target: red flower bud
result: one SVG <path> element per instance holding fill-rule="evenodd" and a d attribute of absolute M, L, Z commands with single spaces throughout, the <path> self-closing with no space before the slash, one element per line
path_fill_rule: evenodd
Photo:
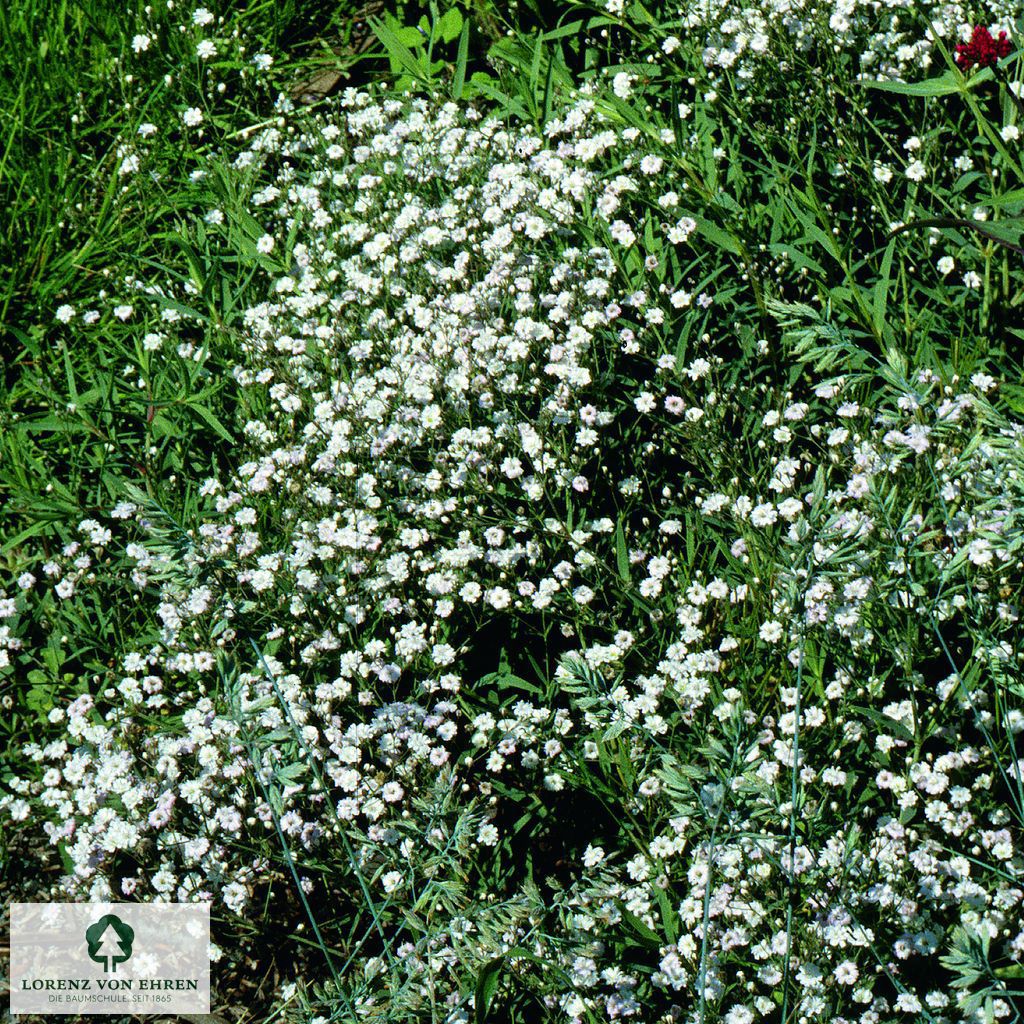
<path fill-rule="evenodd" d="M 966 70 L 976 67 L 981 68 L 994 65 L 999 60 L 1008 56 L 1012 49 L 1012 45 L 1005 31 L 1001 31 L 996 39 L 985 26 L 979 25 L 974 28 L 969 43 L 959 43 L 955 49 L 955 61 L 961 69 Z"/>

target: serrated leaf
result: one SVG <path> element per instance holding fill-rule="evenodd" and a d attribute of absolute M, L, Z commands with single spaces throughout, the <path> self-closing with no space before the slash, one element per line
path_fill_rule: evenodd
<path fill-rule="evenodd" d="M 734 238 L 727 232 L 704 217 L 693 217 L 697 225 L 697 231 L 713 244 L 721 250 L 737 256 L 741 255 L 741 248 Z"/>
<path fill-rule="evenodd" d="M 479 971 L 476 982 L 474 997 L 476 1024 L 485 1024 L 488 1016 L 491 1003 L 500 983 L 501 972 L 505 962 L 505 955 L 501 955 L 486 963 Z"/>
<path fill-rule="evenodd" d="M 288 783 L 294 782 L 303 777 L 307 771 L 307 765 L 300 763 L 295 763 L 279 769 L 275 773 L 278 779 Z"/>
<path fill-rule="evenodd" d="M 992 79 L 993 75 L 991 68 L 986 68 L 967 80 L 963 74 L 953 69 L 948 70 L 940 76 L 920 82 L 913 83 L 885 81 L 869 81 L 865 83 L 868 88 L 903 95 L 919 97 L 934 97 L 954 94 L 966 91 Z"/>
<path fill-rule="evenodd" d="M 602 738 L 606 743 L 617 738 L 628 728 L 630 724 L 628 720 L 624 718 L 620 718 L 605 730 Z"/>
<path fill-rule="evenodd" d="M 219 419 L 206 407 L 198 403 L 194 404 L 189 403 L 189 406 L 200 418 L 223 439 L 230 443 L 234 443 L 235 439 Z"/>
<path fill-rule="evenodd" d="M 450 43 L 458 37 L 463 28 L 464 18 L 457 7 L 452 7 L 438 21 L 436 30 L 445 44 Z"/>
<path fill-rule="evenodd" d="M 384 22 L 372 17 L 369 22 L 371 28 L 386 51 L 394 71 L 401 69 L 414 81 L 421 81 L 424 77 L 424 69 L 422 63 L 413 53 L 399 33 L 405 32 L 408 39 L 408 31 L 415 32 L 418 41 L 422 43 L 422 38 L 417 29 L 400 29 L 396 31 Z"/>
<path fill-rule="evenodd" d="M 54 706 L 55 685 L 36 685 L 30 688 L 24 699 L 26 708 L 35 712 L 40 718 L 44 718 Z"/>

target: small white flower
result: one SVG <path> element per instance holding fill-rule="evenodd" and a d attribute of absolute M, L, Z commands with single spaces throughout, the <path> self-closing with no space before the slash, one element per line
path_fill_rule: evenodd
<path fill-rule="evenodd" d="M 214 22 L 214 15 L 207 8 L 200 7 L 193 13 L 192 20 L 193 24 L 197 26 L 204 26 Z"/>
<path fill-rule="evenodd" d="M 1001 138 L 1006 142 L 1010 142 L 1017 141 L 1020 137 L 1020 132 L 1016 125 L 1007 125 L 1002 128 L 1000 132 Z"/>
<path fill-rule="evenodd" d="M 611 225 L 610 232 L 613 239 L 619 244 L 625 247 L 631 247 L 636 241 L 636 236 L 630 226 L 625 222 L 620 220 L 616 220 Z"/>
<path fill-rule="evenodd" d="M 738 1005 L 731 1008 L 725 1016 L 723 1020 L 723 1024 L 752 1024 L 754 1017 L 754 1012 L 746 1006 Z"/>
<path fill-rule="evenodd" d="M 26 801 L 21 799 L 17 799 L 8 804 L 6 808 L 7 815 L 15 822 L 23 821 L 28 818 L 31 808 L 30 804 Z"/>
<path fill-rule="evenodd" d="M 641 170 L 644 174 L 651 175 L 657 174 L 661 170 L 663 165 L 663 161 L 661 157 L 654 155 L 648 155 L 642 158 L 640 165 Z"/>
<path fill-rule="evenodd" d="M 183 112 L 182 119 L 186 126 L 191 127 L 195 127 L 202 123 L 203 119 L 203 113 L 201 109 L 196 107 L 189 107 Z"/>
<path fill-rule="evenodd" d="M 151 43 L 151 39 L 148 35 L 140 34 L 136 34 L 133 38 L 131 43 L 133 51 L 136 53 L 141 53 L 147 51 Z"/>
<path fill-rule="evenodd" d="M 968 546 L 968 557 L 972 564 L 980 567 L 990 564 L 993 559 L 993 554 L 990 543 L 986 538 L 977 538 Z"/>
<path fill-rule="evenodd" d="M 652 796 L 658 793 L 660 789 L 660 780 L 656 777 L 652 776 L 642 782 L 638 788 L 639 793 L 643 796 L 648 797 Z"/>
<path fill-rule="evenodd" d="M 275 240 L 273 236 L 269 234 L 265 234 L 257 240 L 256 245 L 257 251 L 263 254 L 268 254 L 273 251 L 275 244 Z"/>
<path fill-rule="evenodd" d="M 908 179 L 915 182 L 919 182 L 925 178 L 927 174 L 927 169 L 923 163 L 919 160 L 914 160 L 906 169 L 905 174 Z"/>
<path fill-rule="evenodd" d="M 583 855 L 583 865 L 587 868 L 591 868 L 602 862 L 605 857 L 605 852 L 603 848 L 598 846 L 588 845 Z"/>
<path fill-rule="evenodd" d="M 429 430 L 435 430 L 442 424 L 442 413 L 440 407 L 435 404 L 431 404 L 424 409 L 421 418 L 421 424 L 424 429 Z"/>
<path fill-rule="evenodd" d="M 72 320 L 76 314 L 75 308 L 69 304 L 62 304 L 56 311 L 55 318 L 58 322 L 66 324 Z"/>
<path fill-rule="evenodd" d="M 217 49 L 215 44 L 209 40 L 201 40 L 196 48 L 197 56 L 201 59 L 208 59 L 217 55 Z"/>
<path fill-rule="evenodd" d="M 696 221 L 690 217 L 683 217 L 676 225 L 669 229 L 668 234 L 669 241 L 675 244 L 680 244 L 686 242 L 692 232 L 696 229 L 697 225 Z"/>
<path fill-rule="evenodd" d="M 950 256 L 946 255 L 939 258 L 937 262 L 938 271 L 945 276 L 952 272 L 955 267 L 955 260 Z"/>
<path fill-rule="evenodd" d="M 615 95 L 621 99 L 626 99 L 631 95 L 632 91 L 633 76 L 625 72 L 620 72 L 614 76 L 612 83 L 612 88 Z"/>
<path fill-rule="evenodd" d="M 780 622 L 774 621 L 769 621 L 762 624 L 759 631 L 760 638 L 767 643 L 777 643 L 783 637 L 783 628 Z"/>
<path fill-rule="evenodd" d="M 393 870 L 385 873 L 380 880 L 385 893 L 392 893 L 399 889 L 405 882 L 401 873 Z"/>

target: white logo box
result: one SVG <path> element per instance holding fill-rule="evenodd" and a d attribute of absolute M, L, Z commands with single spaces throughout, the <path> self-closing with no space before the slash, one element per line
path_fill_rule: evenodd
<path fill-rule="evenodd" d="M 208 1014 L 210 1010 L 210 904 L 151 903 L 14 903 L 10 911 L 11 1014 L 23 1014 Z"/>

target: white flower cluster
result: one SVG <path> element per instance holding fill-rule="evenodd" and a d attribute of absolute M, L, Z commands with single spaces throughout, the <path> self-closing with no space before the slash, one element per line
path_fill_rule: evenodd
<path fill-rule="evenodd" d="M 251 201 L 261 257 L 287 249 L 290 269 L 244 317 L 243 356 L 232 375 L 246 419 L 237 465 L 202 484 L 205 513 L 182 532 L 139 497 L 79 526 L 80 537 L 0 600 L 6 619 L 26 600 L 70 601 L 99 584 L 148 604 L 152 626 L 116 652 L 116 671 L 51 718 L 54 738 L 27 748 L 38 774 L 14 780 L 0 804 L 19 823 L 36 819 L 70 864 L 65 891 L 94 898 L 214 900 L 245 916 L 292 862 L 329 860 L 335 871 L 299 883 L 383 930 L 353 967 L 367 1006 L 400 988 L 411 1015 L 441 1005 L 448 1020 L 467 1020 L 480 966 L 503 953 L 521 980 L 544 963 L 543 998 L 552 1020 L 643 1017 L 645 1005 L 704 1007 L 731 1024 L 773 1018 L 784 979 L 798 1019 L 874 1023 L 923 1008 L 945 1022 L 955 1000 L 920 969 L 961 926 L 1018 962 L 1024 953 L 1019 823 L 992 787 L 1020 788 L 1021 761 L 1001 762 L 998 742 L 1024 731 L 1012 689 L 990 685 L 1018 673 L 1022 432 L 991 409 L 992 378 L 978 372 L 968 386 L 923 370 L 869 404 L 863 375 L 816 382 L 804 393 L 737 382 L 710 332 L 688 353 L 671 334 L 679 317 L 706 315 L 716 298 L 685 278 L 654 285 L 660 251 L 699 245 L 696 211 L 682 210 L 658 146 L 639 152 L 637 131 L 612 127 L 586 95 L 541 133 L 449 106 L 377 101 L 350 90 L 334 116 L 261 133 L 235 163 L 261 179 Z M 530 840 L 531 876 L 496 894 L 486 864 L 518 849 L 517 818 L 538 807 L 573 831 Z M 499 665 L 518 646 L 539 657 L 533 682 Z M 644 221 L 637 212 L 641 185 L 662 198 Z M 118 544 L 131 568 L 113 581 L 106 567 Z M 144 288 L 124 316 L 143 319 Z"/>
<path fill-rule="evenodd" d="M 615 414 L 588 401 L 602 361 L 645 335 L 643 293 L 615 297 L 610 250 L 583 243 L 567 229 L 631 185 L 622 174 L 606 188 L 592 165 L 623 142 L 618 132 L 592 124 L 593 103 L 585 99 L 543 138 L 526 129 L 509 130 L 449 106 L 438 112 L 347 94 L 341 122 L 325 121 L 287 144 L 275 128 L 263 133 L 237 162 L 240 168 L 285 152 L 285 167 L 252 200 L 269 223 L 258 249 L 269 253 L 277 232 L 302 224 L 293 273 L 274 282 L 274 299 L 248 311 L 247 361 L 234 372 L 240 390 L 263 396 L 263 415 L 244 426 L 250 456 L 231 478 L 202 485 L 212 509 L 183 550 L 166 542 L 157 517 L 131 502 L 117 507 L 113 521 L 138 522 L 138 538 L 123 538 L 132 590 L 158 586 L 158 644 L 122 653 L 121 676 L 57 716 L 67 737 L 28 753 L 45 768 L 36 792 L 52 821 L 45 827 L 73 864 L 72 889 L 85 885 L 94 899 L 118 893 L 196 899 L 218 892 L 238 912 L 262 862 L 233 862 L 228 846 L 248 829 L 265 831 L 277 813 L 283 832 L 308 847 L 346 822 L 372 823 L 403 812 L 414 766 L 447 771 L 446 745 L 458 731 L 456 708 L 431 694 L 455 694 L 474 623 L 498 613 L 563 616 L 566 623 L 594 618 L 589 606 L 607 583 L 591 543 L 614 530 L 612 519 L 582 515 L 594 472 L 602 472 L 600 438 Z M 385 782 L 348 738 L 346 717 L 370 715 L 388 689 L 428 700 L 435 721 Z M 267 793 L 250 789 L 254 741 L 268 786 L 285 754 L 258 738 L 294 727 L 336 792 L 327 811 L 310 807 L 307 785 L 283 784 L 276 813 Z M 42 570 L 61 600 L 96 576 L 92 562 L 111 543 L 110 530 L 82 523 L 90 554 L 74 543 Z M 229 702 L 220 651 L 253 663 L 238 638 L 259 622 L 262 666 L 239 675 Z M 122 873 L 123 856 L 155 841 L 157 852 L 145 870 Z M 167 716 L 167 730 L 141 728 L 153 713 Z M 307 693 L 303 679 L 327 671 L 326 680 Z M 632 309 L 632 327 L 616 328 Z"/>
<path fill-rule="evenodd" d="M 702 61 L 714 78 L 725 73 L 736 79 L 742 89 L 760 72 L 778 64 L 779 38 L 787 39 L 812 62 L 824 49 L 847 53 L 854 61 L 854 70 L 865 78 L 914 79 L 932 65 L 935 54 L 934 32 L 951 51 L 958 41 L 969 40 L 973 27 L 980 22 L 992 26 L 994 32 L 1012 29 L 1019 15 L 1019 5 L 1001 0 L 990 0 L 979 8 L 959 3 L 932 3 L 910 7 L 902 0 L 866 3 L 855 0 L 760 0 L 754 4 L 741 0 L 703 0 L 682 10 L 677 23 L 668 22 L 662 42 L 657 59 L 669 58 L 680 50 L 680 40 L 700 39 Z M 629 10 L 620 15 L 629 20 Z"/>

